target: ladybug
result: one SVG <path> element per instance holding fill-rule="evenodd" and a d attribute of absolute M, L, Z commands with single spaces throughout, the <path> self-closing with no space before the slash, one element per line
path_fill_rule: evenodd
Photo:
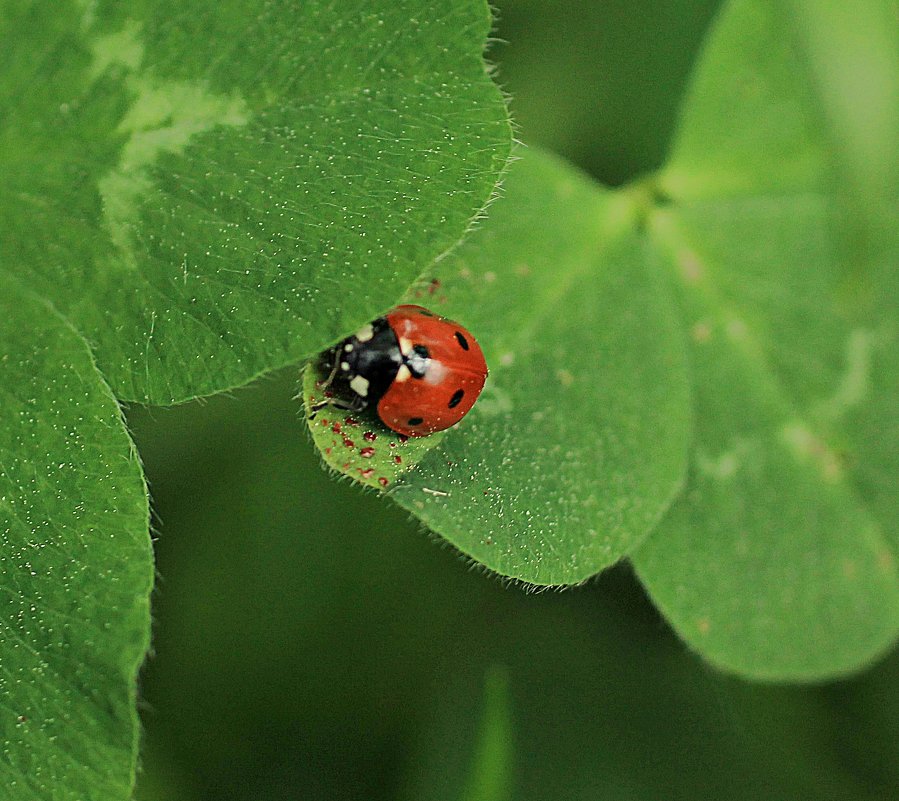
<path fill-rule="evenodd" d="M 349 409 L 358 410 L 373 406 L 382 422 L 396 433 L 411 437 L 425 436 L 454 426 L 472 408 L 484 385 L 488 370 L 482 350 L 472 335 L 457 323 L 417 305 L 400 305 L 368 324 L 322 355 L 332 371 L 324 386 L 332 386 Z"/>

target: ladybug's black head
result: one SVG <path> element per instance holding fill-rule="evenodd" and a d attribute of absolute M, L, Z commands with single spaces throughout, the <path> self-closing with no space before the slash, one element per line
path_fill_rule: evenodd
<path fill-rule="evenodd" d="M 331 352 L 332 363 L 336 369 L 335 384 L 339 393 L 359 397 L 366 405 L 376 403 L 383 396 L 396 376 L 398 370 L 403 363 L 403 359 L 396 336 L 385 318 L 380 318 L 337 345 Z"/>

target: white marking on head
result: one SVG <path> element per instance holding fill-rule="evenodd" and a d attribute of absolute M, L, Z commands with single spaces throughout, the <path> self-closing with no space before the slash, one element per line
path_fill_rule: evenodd
<path fill-rule="evenodd" d="M 347 352 L 351 352 L 354 348 L 353 344 L 351 343 L 346 343 L 344 347 L 344 351 Z"/>
<path fill-rule="evenodd" d="M 371 340 L 375 334 L 371 324 L 367 324 L 356 332 L 355 337 L 358 341 L 363 342 Z"/>
<path fill-rule="evenodd" d="M 408 356 L 412 351 L 413 346 L 411 341 L 404 337 L 399 337 L 399 346 L 402 354 Z"/>
<path fill-rule="evenodd" d="M 395 382 L 404 382 L 411 377 L 411 372 L 405 364 L 401 364 L 394 379 Z"/>
<path fill-rule="evenodd" d="M 350 382 L 350 388 L 357 394 L 362 397 L 367 397 L 369 386 L 369 380 L 360 375 L 356 375 Z"/>
<path fill-rule="evenodd" d="M 343 371 L 349 371 L 350 367 L 349 363 L 345 361 L 342 361 L 340 365 L 340 369 Z"/>

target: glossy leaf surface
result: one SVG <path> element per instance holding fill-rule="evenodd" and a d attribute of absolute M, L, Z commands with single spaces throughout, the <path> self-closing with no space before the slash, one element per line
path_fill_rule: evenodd
<path fill-rule="evenodd" d="M 483 51 L 491 20 L 486 2 L 459 0 L 435 13 L 425 1 L 334 4 L 320 2 L 60 2 L 8 1 L 0 12 L 0 352 L 2 480 L 8 573 L 0 578 L 0 590 L 9 594 L 9 623 L 2 647 L 6 787 L 27 787 L 35 798 L 123 799 L 129 795 L 136 759 L 134 675 L 149 639 L 148 595 L 152 576 L 145 489 L 113 396 L 162 405 L 225 390 L 287 363 L 298 362 L 397 300 L 424 267 L 457 242 L 493 191 L 512 138 L 504 102 L 485 70 Z"/>
<path fill-rule="evenodd" d="M 390 496 L 463 552 L 503 575 L 539 584 L 578 583 L 622 557 L 648 534 L 681 484 L 689 432 L 687 384 L 682 342 L 663 287 L 650 269 L 635 223 L 639 209 L 631 196 L 604 192 L 566 164 L 538 152 L 526 152 L 510 171 L 502 198 L 464 244 L 437 265 L 430 285 L 438 289 L 411 298 L 462 324 L 479 339 L 491 371 L 486 387 L 470 414 L 456 427 L 420 443 L 387 488 Z M 331 466 L 357 478 L 355 462 L 344 469 L 344 453 L 326 427 L 311 427 Z M 385 445 L 397 438 L 381 426 Z"/>
<path fill-rule="evenodd" d="M 0 277 L 0 294 L 6 307 L 0 318 L 0 546 L 0 648 L 0 785 L 9 799 L 124 799 L 130 794 L 136 757 L 137 731 L 134 682 L 149 641 L 149 596 L 153 575 L 146 494 L 140 467 L 112 395 L 95 368 L 86 344 L 46 303 Z"/>
<path fill-rule="evenodd" d="M 899 65 L 899 27 L 884 27 L 883 4 L 864 3 L 848 17 L 836 4 L 782 6 L 740 1 L 728 5 L 709 41 L 684 110 L 681 129 L 670 164 L 658 180 L 673 203 L 652 218 L 651 234 L 677 279 L 693 367 L 697 428 L 691 477 L 686 492 L 655 536 L 635 556 L 635 563 L 653 598 L 690 645 L 723 667 L 760 678 L 809 679 L 851 671 L 885 651 L 899 631 L 899 581 L 894 550 L 897 540 L 897 466 L 894 446 L 899 417 L 896 377 L 899 325 L 895 303 L 899 249 L 899 136 L 899 94 L 891 64 Z M 853 96 L 845 83 L 823 75 L 840 62 L 846 70 L 864 69 L 865 98 Z M 884 170 L 859 171 L 858 149 L 877 154 Z M 878 110 L 861 128 L 845 115 L 864 114 L 873 97 Z"/>
<path fill-rule="evenodd" d="M 299 361 L 391 305 L 428 264 L 455 243 L 490 196 L 508 153 L 511 132 L 502 98 L 485 71 L 482 52 L 491 21 L 486 3 L 458 1 L 436 16 L 423 0 L 342 5 L 337 11 L 327 2 L 185 3 L 157 0 L 126 4 L 40 3 L 13 0 L 1 15 L 0 164 L 6 190 L 0 225 L 0 257 L 57 306 L 94 345 L 99 366 L 120 398 L 167 404 L 241 385 L 265 371 Z"/>

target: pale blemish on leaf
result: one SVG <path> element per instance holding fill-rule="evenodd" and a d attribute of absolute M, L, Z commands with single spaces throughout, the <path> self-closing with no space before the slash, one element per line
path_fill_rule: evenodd
<path fill-rule="evenodd" d="M 862 403 L 869 394 L 873 352 L 877 342 L 877 335 L 873 332 L 862 328 L 851 331 L 845 347 L 846 368 L 834 393 L 829 399 L 822 403 L 819 411 L 826 419 L 834 419 Z"/>
<path fill-rule="evenodd" d="M 738 317 L 732 317 L 726 322 L 725 330 L 730 340 L 734 342 L 739 342 L 747 340 L 749 336 L 749 329 L 744 320 Z"/>
<path fill-rule="evenodd" d="M 840 457 L 818 436 L 803 423 L 798 421 L 794 421 L 784 426 L 781 432 L 782 439 L 787 446 L 800 461 L 812 462 L 818 469 L 823 479 L 829 483 L 836 483 L 843 477 L 843 467 Z"/>
<path fill-rule="evenodd" d="M 877 564 L 884 574 L 891 575 L 895 572 L 895 559 L 891 550 L 879 543 L 877 550 Z"/>
<path fill-rule="evenodd" d="M 754 444 L 747 439 L 738 439 L 731 448 L 715 456 L 709 454 L 700 449 L 696 451 L 695 462 L 697 470 L 703 475 L 718 481 L 726 481 L 732 479 L 746 463 L 754 448 Z"/>
<path fill-rule="evenodd" d="M 472 411 L 490 417 L 506 414 L 510 414 L 514 408 L 514 404 L 511 394 L 507 391 L 492 384 L 489 379 Z"/>
<path fill-rule="evenodd" d="M 166 81 L 140 69 L 143 59 L 143 45 L 140 39 L 140 25 L 130 22 L 119 32 L 96 38 L 92 44 L 92 63 L 88 74 L 94 81 L 113 67 L 125 70 L 124 84 L 134 100 L 115 131 L 127 137 L 121 152 L 118 166 L 99 179 L 98 188 L 102 201 L 104 223 L 113 243 L 130 264 L 136 263 L 130 229 L 137 223 L 139 200 L 153 187 L 149 170 L 161 155 L 182 153 L 193 138 L 218 126 L 239 127 L 247 124 L 249 117 L 245 101 L 238 94 L 220 95 L 212 93 L 203 81 Z"/>
<path fill-rule="evenodd" d="M 129 21 L 122 30 L 113 33 L 95 37 L 90 45 L 92 59 L 88 74 L 91 80 L 95 80 L 112 67 L 119 67 L 134 72 L 138 70 L 143 59 L 143 46 L 139 39 L 140 25 L 135 21 Z M 86 17 L 90 12 L 91 6 L 85 10 Z"/>
<path fill-rule="evenodd" d="M 692 285 L 699 283 L 705 276 L 705 268 L 697 254 L 689 248 L 683 248 L 676 255 L 677 265 L 681 276 L 685 283 Z"/>
<path fill-rule="evenodd" d="M 699 320 L 691 327 L 691 337 L 693 341 L 700 344 L 708 342 L 711 338 L 712 334 L 712 329 L 710 323 L 704 320 Z"/>

